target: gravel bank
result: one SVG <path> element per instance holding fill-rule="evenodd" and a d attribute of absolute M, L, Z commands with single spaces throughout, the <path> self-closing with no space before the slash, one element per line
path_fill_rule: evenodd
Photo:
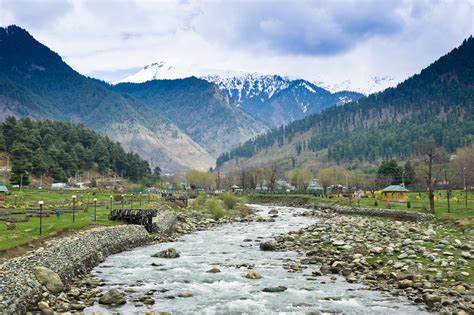
<path fill-rule="evenodd" d="M 42 285 L 37 281 L 33 269 L 38 266 L 43 266 L 57 273 L 63 282 L 67 283 L 77 276 L 88 272 L 96 265 L 101 262 L 109 255 L 146 244 L 152 240 L 149 234 L 144 227 L 136 225 L 123 225 L 111 227 L 101 227 L 79 232 L 73 236 L 51 241 L 45 246 L 25 255 L 10 260 L 0 265 L 0 314 L 18 314 L 25 313 L 29 305 L 38 302 L 42 297 L 43 292 Z"/>
<path fill-rule="evenodd" d="M 336 214 L 332 211 L 312 211 L 305 214 L 319 216 L 320 220 L 314 225 L 276 238 L 276 248 L 282 250 L 294 250 L 301 254 L 300 259 L 284 266 L 291 272 L 306 270 L 310 271 L 309 277 L 317 277 L 329 274 L 332 280 L 341 275 L 349 282 L 361 282 L 371 289 L 383 291 L 393 295 L 402 295 L 417 303 L 424 303 L 428 310 L 449 314 L 474 314 L 474 305 L 472 275 L 474 264 L 474 246 L 472 234 L 464 234 L 450 226 L 425 222 L 398 221 L 390 219 L 365 216 L 351 216 Z"/>

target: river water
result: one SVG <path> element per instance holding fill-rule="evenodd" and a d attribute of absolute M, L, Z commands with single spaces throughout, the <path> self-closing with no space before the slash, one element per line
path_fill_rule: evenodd
<path fill-rule="evenodd" d="M 312 224 L 317 218 L 292 215 L 306 209 L 283 207 L 252 206 L 259 214 L 265 217 L 270 209 L 277 209 L 279 213 L 274 222 L 233 223 L 219 226 L 211 230 L 203 231 L 183 236 L 178 242 L 157 244 L 143 247 L 111 256 L 93 270 L 93 274 L 104 281 L 106 285 L 101 289 L 107 289 L 115 287 L 120 289 L 133 288 L 135 292 L 127 294 L 127 303 L 116 308 L 97 304 L 84 310 L 88 314 L 97 311 L 106 314 L 117 312 L 124 314 L 140 314 L 151 310 L 156 312 L 165 311 L 175 314 L 291 314 L 326 313 L 365 314 L 420 314 L 425 312 L 416 305 L 412 304 L 406 299 L 391 297 L 375 291 L 364 290 L 360 284 L 349 284 L 340 276 L 335 282 L 324 276 L 311 279 L 311 269 L 290 273 L 281 266 L 286 262 L 297 259 L 296 252 L 264 252 L 259 249 L 259 241 Z M 171 247 L 176 248 L 182 256 L 175 259 L 152 258 L 152 254 Z M 131 300 L 135 297 L 139 298 L 150 290 L 158 290 L 153 294 L 156 304 L 149 306 Z M 248 265 L 253 266 L 264 278 L 254 280 L 243 277 L 248 270 Z M 261 290 L 266 287 L 281 286 L 289 288 L 282 293 L 266 293 Z M 177 297 L 178 293 L 183 291 L 190 291 L 194 296 L 185 298 Z M 211 273 L 205 272 L 216 265 L 222 273 Z M 164 264 L 158 267 L 150 266 L 152 262 Z"/>

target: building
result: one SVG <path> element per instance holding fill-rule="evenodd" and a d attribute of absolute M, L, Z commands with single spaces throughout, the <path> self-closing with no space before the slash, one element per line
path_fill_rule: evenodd
<path fill-rule="evenodd" d="M 67 184 L 65 183 L 57 182 L 59 183 L 52 183 L 51 185 L 51 189 L 63 189 L 67 188 Z"/>
<path fill-rule="evenodd" d="M 242 194 L 243 190 L 243 189 L 236 185 L 234 185 L 231 187 L 231 191 L 236 194 Z"/>
<path fill-rule="evenodd" d="M 324 193 L 324 189 L 323 188 L 318 182 L 316 179 L 312 179 L 312 180 L 306 189 L 310 192 L 314 194 L 322 195 Z"/>
<path fill-rule="evenodd" d="M 5 184 L 0 184 L 0 202 L 6 201 L 5 200 L 7 192 L 8 194 L 8 189 Z"/>
<path fill-rule="evenodd" d="M 408 201 L 408 189 L 406 189 L 404 185 L 392 185 L 385 187 L 382 191 L 382 196 L 383 200 L 387 201 L 398 202 L 404 202 Z"/>
<path fill-rule="evenodd" d="M 281 179 L 276 181 L 276 186 L 277 190 L 288 192 L 296 191 L 296 188 L 285 180 Z"/>

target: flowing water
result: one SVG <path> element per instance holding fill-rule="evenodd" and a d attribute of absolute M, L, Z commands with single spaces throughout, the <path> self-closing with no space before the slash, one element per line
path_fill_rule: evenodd
<path fill-rule="evenodd" d="M 278 209 L 279 215 L 274 222 L 233 223 L 219 226 L 211 230 L 197 232 L 182 237 L 179 242 L 157 244 L 138 248 L 108 257 L 105 261 L 91 272 L 106 283 L 105 289 L 116 287 L 121 289 L 132 288 L 137 292 L 127 294 L 127 303 L 118 307 L 109 307 L 97 304 L 84 310 L 87 314 L 97 311 L 107 314 L 117 311 L 124 314 L 143 313 L 150 310 L 158 312 L 165 311 L 175 314 L 287 314 L 328 313 L 339 312 L 349 314 L 419 314 L 424 312 L 406 299 L 390 297 L 381 293 L 362 289 L 361 284 L 349 284 L 341 277 L 332 282 L 328 277 L 311 278 L 311 269 L 290 273 L 281 267 L 287 261 L 297 259 L 296 252 L 264 252 L 259 249 L 259 241 L 312 224 L 317 218 L 292 215 L 306 209 L 283 207 L 252 206 L 261 216 L 268 216 L 268 211 L 272 208 Z M 151 258 L 152 254 L 171 247 L 176 248 L 182 256 L 175 259 Z M 142 297 L 146 291 L 157 290 L 152 296 L 157 302 L 152 306 L 141 305 L 131 301 L 135 297 Z M 257 280 L 244 278 L 248 265 L 253 266 L 264 278 Z M 278 293 L 266 293 L 261 290 L 266 287 L 281 286 L 289 288 L 285 291 Z M 190 291 L 194 296 L 185 298 L 175 297 L 181 291 Z M 222 273 L 209 273 L 205 271 L 217 265 Z M 151 266 L 152 262 L 164 264 L 158 267 Z M 163 289 L 168 292 L 159 292 Z"/>

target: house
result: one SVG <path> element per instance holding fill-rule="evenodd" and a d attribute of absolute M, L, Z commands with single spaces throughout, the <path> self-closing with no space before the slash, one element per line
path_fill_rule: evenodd
<path fill-rule="evenodd" d="M 5 200 L 6 194 L 8 193 L 8 189 L 5 184 L 0 184 L 0 202 L 6 201 Z"/>
<path fill-rule="evenodd" d="M 67 184 L 65 183 L 52 183 L 51 186 L 52 189 L 63 189 L 67 187 Z"/>
<path fill-rule="evenodd" d="M 236 185 L 234 185 L 231 187 L 231 191 L 236 194 L 241 194 L 243 191 L 243 189 Z"/>
<path fill-rule="evenodd" d="M 398 202 L 404 202 L 408 201 L 408 189 L 406 189 L 404 185 L 392 185 L 385 187 L 382 191 L 382 196 L 383 200 L 387 201 Z"/>
<path fill-rule="evenodd" d="M 268 184 L 266 180 L 263 180 L 260 184 L 256 186 L 255 191 L 260 192 L 266 192 L 270 190 L 268 186 Z"/>
<path fill-rule="evenodd" d="M 279 190 L 287 192 L 291 192 L 296 190 L 296 188 L 285 180 L 281 179 L 279 180 L 277 180 L 276 183 L 277 190 Z"/>
<path fill-rule="evenodd" d="M 313 193 L 316 194 L 322 195 L 324 191 L 323 187 L 318 183 L 316 179 L 312 179 L 312 180 L 308 186 L 307 189 L 308 191 Z"/>

